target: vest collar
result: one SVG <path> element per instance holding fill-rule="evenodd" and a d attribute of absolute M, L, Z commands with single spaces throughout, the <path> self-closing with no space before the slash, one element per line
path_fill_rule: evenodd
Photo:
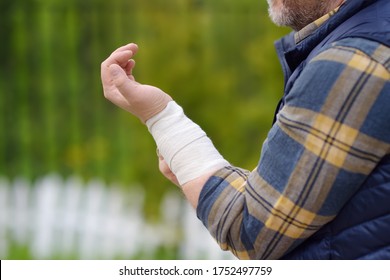
<path fill-rule="evenodd" d="M 298 44 L 306 38 L 308 37 L 321 27 L 324 24 L 333 16 L 338 12 L 340 8 L 345 2 L 345 0 L 342 4 L 327 14 L 321 17 L 294 34 L 294 38 L 295 44 Z"/>
<path fill-rule="evenodd" d="M 304 61 L 313 49 L 327 36 L 337 27 L 359 11 L 377 0 L 347 0 L 337 11 L 333 11 L 297 32 L 293 32 L 282 38 L 275 43 L 276 50 L 281 61 L 283 68 L 289 68 L 284 70 L 285 74 L 293 72 L 300 63 Z"/>

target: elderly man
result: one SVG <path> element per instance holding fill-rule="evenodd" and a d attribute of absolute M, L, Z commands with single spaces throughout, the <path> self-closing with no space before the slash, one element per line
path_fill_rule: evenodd
<path fill-rule="evenodd" d="M 390 0 L 268 0 L 270 17 L 276 24 L 292 27 L 295 31 L 275 43 L 285 77 L 285 91 L 276 111 L 273 125 L 263 145 L 258 166 L 251 172 L 233 166 L 222 157 L 202 129 L 185 116 L 181 107 L 160 89 L 137 83 L 132 73 L 137 45 L 130 44 L 116 50 L 102 65 L 102 78 L 105 97 L 120 107 L 132 113 L 145 123 L 156 141 L 160 157 L 160 170 L 169 179 L 181 187 L 188 200 L 196 208 L 198 216 L 224 250 L 231 250 L 238 258 L 247 259 L 390 259 L 390 113 L 390 37 Z"/>

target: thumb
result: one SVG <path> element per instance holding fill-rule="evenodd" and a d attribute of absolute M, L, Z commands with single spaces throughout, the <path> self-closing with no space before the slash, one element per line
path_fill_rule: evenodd
<path fill-rule="evenodd" d="M 125 72 L 120 66 L 116 64 L 113 64 L 109 66 L 109 70 L 111 77 L 112 81 L 114 84 L 122 94 L 125 93 L 130 93 L 128 92 L 132 90 L 133 85 L 133 81 L 129 79 Z"/>
<path fill-rule="evenodd" d="M 125 72 L 124 71 L 120 66 L 116 64 L 113 64 L 109 66 L 109 72 L 114 83 L 116 86 L 118 83 L 120 84 L 125 82 L 125 79 L 123 79 L 123 76 L 125 76 Z"/>

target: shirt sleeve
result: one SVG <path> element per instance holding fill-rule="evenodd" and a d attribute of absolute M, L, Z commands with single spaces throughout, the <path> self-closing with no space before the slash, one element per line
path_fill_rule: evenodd
<path fill-rule="evenodd" d="M 234 167 L 227 167 L 214 174 L 205 185 L 200 196 L 197 211 L 198 216 L 216 240 L 222 249 L 232 251 L 239 259 L 278 259 L 293 249 L 335 217 L 343 206 L 359 188 L 383 157 L 390 153 L 390 119 L 388 111 L 390 107 L 389 64 L 389 49 L 379 45 L 371 46 L 369 54 L 347 44 L 335 44 L 330 48 L 323 52 L 308 63 L 286 98 L 284 107 L 280 112 L 263 145 L 258 166 L 251 172 Z"/>

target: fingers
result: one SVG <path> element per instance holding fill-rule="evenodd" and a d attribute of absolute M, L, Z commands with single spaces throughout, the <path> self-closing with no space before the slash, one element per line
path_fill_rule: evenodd
<path fill-rule="evenodd" d="M 129 44 L 121 47 L 114 51 L 106 61 L 108 65 L 115 63 L 119 65 L 123 68 L 125 68 L 128 62 L 138 51 L 138 47 L 135 43 L 131 43 Z"/>
<path fill-rule="evenodd" d="M 125 71 L 129 79 L 134 80 L 135 80 L 133 75 L 132 72 L 133 68 L 134 70 L 135 65 L 135 61 L 132 59 L 130 59 L 127 64 L 124 68 Z"/>
<path fill-rule="evenodd" d="M 163 158 L 164 157 L 159 156 L 159 169 L 162 174 L 169 180 L 174 184 L 178 186 L 180 186 L 180 185 L 176 177 L 170 169 L 168 165 Z"/>
<path fill-rule="evenodd" d="M 135 61 L 132 59 L 130 59 L 134 56 L 134 52 L 138 51 L 138 47 L 136 48 L 132 48 L 135 50 L 133 51 L 131 50 L 125 46 L 115 51 L 102 63 L 101 68 L 101 76 L 104 84 L 109 84 L 111 78 L 109 72 L 109 67 L 114 64 L 118 65 L 119 66 L 124 69 L 127 76 L 129 78 L 134 81 L 134 78 L 132 74 L 132 69 L 133 69 L 135 65 Z"/>
<path fill-rule="evenodd" d="M 125 68 L 130 59 L 132 58 L 134 54 L 133 53 L 131 50 L 126 50 L 119 52 L 115 52 L 110 55 L 103 63 L 106 67 L 108 67 L 113 64 L 116 64 L 122 67 L 123 68 Z"/>
<path fill-rule="evenodd" d="M 132 51 L 134 55 L 138 52 L 138 46 L 136 44 L 132 43 L 131 43 L 129 44 L 128 44 L 124 46 L 120 47 L 113 52 L 113 54 L 119 52 L 125 51 L 128 50 Z"/>
<path fill-rule="evenodd" d="M 121 47 L 114 51 L 102 64 L 102 71 L 103 71 L 105 67 L 106 69 L 112 64 L 117 64 L 124 68 L 128 65 L 129 60 L 138 52 L 138 47 L 135 43 L 131 43 L 129 44 Z M 134 63 L 133 66 L 134 68 Z"/>

